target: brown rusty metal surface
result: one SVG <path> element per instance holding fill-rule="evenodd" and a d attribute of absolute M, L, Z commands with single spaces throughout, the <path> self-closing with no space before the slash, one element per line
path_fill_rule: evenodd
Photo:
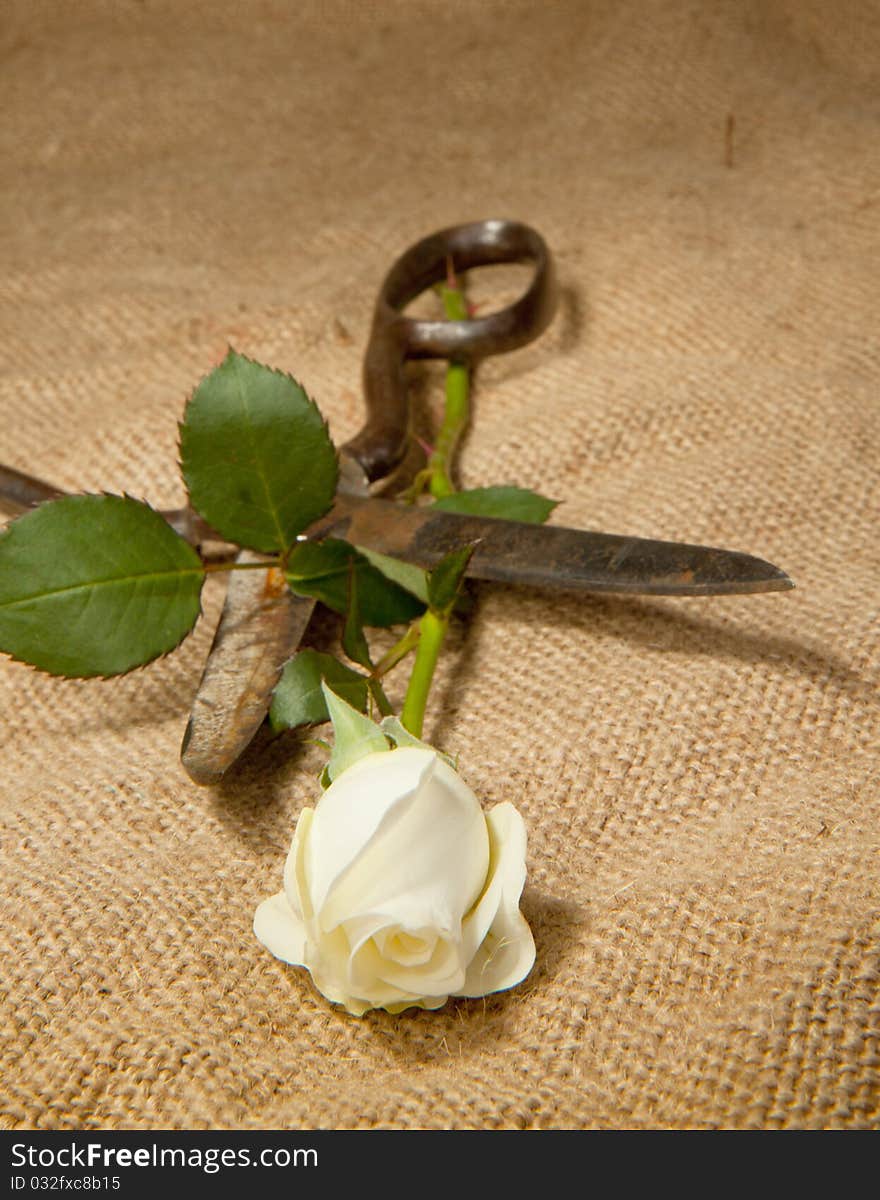
<path fill-rule="evenodd" d="M 485 357 L 519 348 L 538 337 L 552 320 L 558 299 L 553 262 L 544 240 L 534 229 L 517 221 L 493 219 L 443 229 L 414 244 L 396 260 L 381 285 L 374 310 L 371 332 L 363 367 L 364 398 L 368 416 L 364 428 L 342 449 L 359 462 L 370 481 L 387 476 L 402 460 L 408 444 L 410 408 L 404 371 L 406 358 L 443 358 L 471 365 Z M 403 315 L 407 304 L 433 285 L 446 280 L 450 264 L 459 272 L 499 263 L 525 263 L 533 269 L 528 287 L 514 303 L 500 310 L 467 320 L 417 320 Z"/>
<path fill-rule="evenodd" d="M 11 467 L 0 464 L 0 510 L 15 515 L 41 503 L 61 497 L 66 493 L 42 480 Z"/>
<path fill-rule="evenodd" d="M 40 504 L 67 496 L 71 494 L 41 479 L 6 465 L 0 464 L 0 512 L 16 516 Z M 204 557 L 233 557 L 236 548 L 222 539 L 192 508 L 186 507 L 172 510 L 162 510 L 160 514 L 179 535 L 202 551 Z"/>
<path fill-rule="evenodd" d="M 181 748 L 181 761 L 191 778 L 200 785 L 217 782 L 248 745 L 265 717 L 284 663 L 292 656 L 313 611 L 314 600 L 293 595 L 277 567 L 266 570 L 231 571 L 223 612 L 193 705 Z M 237 562 L 261 562 L 263 556 L 243 550 Z"/>
<path fill-rule="evenodd" d="M 688 596 L 738 594 L 786 590 L 794 586 L 788 576 L 776 566 L 748 554 L 710 547 L 446 513 L 373 499 L 366 501 L 347 496 L 339 498 L 333 512 L 337 532 L 356 544 L 430 568 L 447 553 L 473 541 L 479 543 L 467 569 L 468 576 L 500 582 L 590 592 Z"/>
<path fill-rule="evenodd" d="M 514 221 L 490 220 L 441 230 L 410 247 L 391 267 L 378 294 L 363 372 L 367 420 L 362 430 L 341 451 L 341 486 L 332 510 L 308 531 L 308 536 L 340 535 L 361 546 L 430 568 L 450 551 L 478 541 L 468 569 L 469 576 L 501 582 L 581 591 L 665 595 L 719 595 L 784 590 L 794 585 L 784 572 L 757 557 L 722 549 L 431 511 L 368 497 L 366 483 L 387 476 L 403 459 L 409 436 L 409 403 L 403 365 L 408 358 L 443 358 L 466 363 L 525 345 L 545 330 L 555 311 L 557 295 L 552 259 L 542 237 L 529 227 Z M 183 741 L 181 756 L 188 773 L 199 783 L 216 782 L 247 746 L 263 719 L 282 668 L 294 650 L 308 622 L 315 602 L 292 595 L 278 570 L 232 571 L 226 602 Z M 446 278 L 450 262 L 457 272 L 501 262 L 523 262 L 533 267 L 529 285 L 516 302 L 496 312 L 463 321 L 424 321 L 404 316 L 404 309 L 420 292 Z M 53 486 L 14 469 L 0 466 L 0 507 L 16 512 L 64 494 Z M 236 552 L 188 508 L 162 513 L 179 534 L 199 547 L 203 557 L 229 557 Z M 259 556 L 243 550 L 240 561 L 263 561 Z"/>
<path fill-rule="evenodd" d="M 475 540 L 481 542 L 466 571 L 471 577 L 507 583 L 592 592 L 668 595 L 724 595 L 787 590 L 794 586 L 787 574 L 765 560 L 740 552 L 703 546 L 437 512 L 364 496 L 362 481 L 356 478 L 357 465 L 342 454 L 342 462 L 349 475 L 331 512 L 310 530 L 312 538 L 331 532 L 362 546 L 427 567 L 435 564 L 447 553 Z M 10 468 L 0 467 L 0 506 L 15 511 L 65 494 L 51 485 Z M 181 509 L 161 513 L 179 533 L 213 557 L 229 557 L 234 549 L 219 539 L 193 510 Z"/>

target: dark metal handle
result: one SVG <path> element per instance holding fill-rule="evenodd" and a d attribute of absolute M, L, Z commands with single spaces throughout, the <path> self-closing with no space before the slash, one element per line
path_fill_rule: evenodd
<path fill-rule="evenodd" d="M 385 476 L 399 464 L 406 451 L 409 427 L 409 404 L 403 366 L 407 358 L 443 358 L 470 363 L 484 357 L 518 348 L 533 340 L 549 325 L 555 311 L 557 296 L 552 259 L 543 238 L 526 224 L 503 220 L 490 220 L 443 229 L 412 246 L 395 262 L 381 286 L 374 311 L 371 335 L 364 361 L 363 378 L 367 420 L 360 432 L 342 448 L 359 462 L 371 481 Z M 461 321 L 417 320 L 403 316 L 404 307 L 427 288 L 445 279 L 450 259 L 457 272 L 500 263 L 531 263 L 534 271 L 529 287 L 516 302 L 487 316 Z"/>
<path fill-rule="evenodd" d="M 444 358 L 467 363 L 521 347 L 539 336 L 550 323 L 556 308 L 557 294 L 552 259 L 543 238 L 526 224 L 505 220 L 487 220 L 443 229 L 414 244 L 393 265 L 379 290 L 363 370 L 364 396 L 368 419 L 359 433 L 341 449 L 358 462 L 371 482 L 388 474 L 399 464 L 406 452 L 409 432 L 409 402 L 403 364 L 409 358 Z M 490 264 L 530 263 L 534 271 L 529 286 L 515 303 L 485 316 L 461 321 L 417 320 L 403 316 L 403 309 L 424 290 L 446 279 L 450 259 L 458 273 Z M 0 496 L 4 507 L 18 511 L 64 494 L 53 486 L 11 468 L 0 466 Z M 197 541 L 216 536 L 197 515 L 186 509 L 162 514 L 188 540 Z"/>

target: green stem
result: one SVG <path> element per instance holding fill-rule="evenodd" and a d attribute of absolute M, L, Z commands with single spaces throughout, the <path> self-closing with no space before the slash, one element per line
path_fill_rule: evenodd
<path fill-rule="evenodd" d="M 395 716 L 393 707 L 388 699 L 380 681 L 376 676 L 371 676 L 369 680 L 369 688 L 378 709 L 382 716 Z"/>
<path fill-rule="evenodd" d="M 373 669 L 372 673 L 374 677 L 381 678 L 417 647 L 419 640 L 419 630 L 416 624 L 410 626 L 400 640 L 392 646 Z"/>
<path fill-rule="evenodd" d="M 416 737 L 421 738 L 428 695 L 439 654 L 448 626 L 448 615 L 441 616 L 429 609 L 419 621 L 419 641 L 400 720 L 405 728 Z"/>
<path fill-rule="evenodd" d="M 451 494 L 456 490 L 450 478 L 450 463 L 458 441 L 469 419 L 469 368 L 462 362 L 450 361 L 446 376 L 446 397 L 443 420 L 435 442 L 435 448 L 428 461 L 429 490 L 436 499 Z M 445 314 L 448 320 L 466 320 L 469 316 L 463 292 L 457 287 L 445 286 L 441 290 Z"/>

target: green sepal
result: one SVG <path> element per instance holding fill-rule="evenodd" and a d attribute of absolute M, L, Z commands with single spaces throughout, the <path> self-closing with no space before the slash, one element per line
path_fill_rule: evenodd
<path fill-rule="evenodd" d="M 442 511 L 517 521 L 525 523 L 541 524 L 545 522 L 559 502 L 545 497 L 528 489 L 513 486 L 501 485 L 456 492 L 437 500 L 432 507 Z"/>
<path fill-rule="evenodd" d="M 297 381 L 286 374 L 253 361 L 230 349 L 224 361 L 198 385 L 186 408 L 180 428 L 181 468 L 193 506 L 225 540 L 266 553 L 286 551 L 301 531 L 331 508 L 338 478 L 338 458 L 319 410 Z"/>
<path fill-rule="evenodd" d="M 321 686 L 334 731 L 334 746 L 326 770 L 326 777 L 332 782 L 346 769 L 367 755 L 390 750 L 388 741 L 382 731 L 373 721 L 350 705 L 323 682 Z"/>
<path fill-rule="evenodd" d="M 447 554 L 431 572 L 428 577 L 428 588 L 429 606 L 431 611 L 441 616 L 448 615 L 456 600 L 469 563 L 478 542 L 474 542 Z"/>
<path fill-rule="evenodd" d="M 397 716 L 387 716 L 380 723 L 380 727 L 385 736 L 391 740 L 396 748 L 416 748 L 429 750 L 436 754 L 455 770 L 457 765 L 453 758 L 418 738 L 407 730 Z"/>
<path fill-rule="evenodd" d="M 345 615 L 348 609 L 350 588 L 349 579 L 352 569 L 357 578 L 356 586 L 361 619 L 368 626 L 387 626 L 407 623 L 423 611 L 423 605 L 409 592 L 385 576 L 349 543 L 339 539 L 328 538 L 318 542 L 302 542 L 293 549 L 287 560 L 286 575 L 289 585 L 294 592 L 315 597 L 340 614 Z"/>
<path fill-rule="evenodd" d="M 54 675 L 83 678 L 123 674 L 174 649 L 191 630 L 199 616 L 204 567 L 197 553 L 148 505 L 128 496 L 74 495 L 47 502 L 12 522 L 0 537 L 0 650 Z"/>
<path fill-rule="evenodd" d="M 367 710 L 368 681 L 363 675 L 347 667 L 332 656 L 311 649 L 298 652 L 286 665 L 274 691 L 269 713 L 270 725 L 275 732 L 300 726 L 319 723 L 330 719 L 322 687 L 322 681 L 326 681 L 336 693 L 363 713 Z"/>

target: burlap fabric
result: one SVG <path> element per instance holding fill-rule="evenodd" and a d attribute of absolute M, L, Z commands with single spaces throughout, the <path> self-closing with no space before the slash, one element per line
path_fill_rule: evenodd
<path fill-rule="evenodd" d="M 258 744 L 221 788 L 199 790 L 178 767 L 178 746 L 223 593 L 212 581 L 198 631 L 178 654 L 118 682 L 57 682 L 3 661 L 2 1118 L 7 1128 L 630 1127 L 871 1127 L 878 1117 L 878 408 L 880 13 L 874 4 L 809 0 L 743 3 L 111 3 L 6 3 L 3 32 L 2 459 L 74 489 L 128 491 L 163 507 L 184 502 L 176 466 L 176 426 L 186 395 L 230 344 L 301 377 L 342 439 L 359 427 L 361 361 L 374 293 L 391 259 L 418 237 L 450 223 L 502 214 L 534 223 L 554 249 L 564 294 L 558 319 L 539 343 L 479 370 L 473 427 L 459 460 L 465 485 L 518 481 L 562 500 L 556 523 L 732 546 L 777 561 L 798 583 L 792 594 L 705 600 L 576 598 L 483 585 L 471 621 L 455 631 L 431 702 L 428 727 L 487 805 L 512 799 L 530 828 L 525 908 L 539 948 L 534 973 L 513 992 L 426 1012 L 351 1018 L 322 1001 L 304 973 L 276 962 L 250 932 L 255 905 L 276 889 L 296 816 L 316 795 L 320 753 L 295 739 Z M 500 273 L 474 285 L 484 303 L 507 302 L 522 276 Z M 442 369 L 415 371 L 414 393 L 435 419 Z"/>

